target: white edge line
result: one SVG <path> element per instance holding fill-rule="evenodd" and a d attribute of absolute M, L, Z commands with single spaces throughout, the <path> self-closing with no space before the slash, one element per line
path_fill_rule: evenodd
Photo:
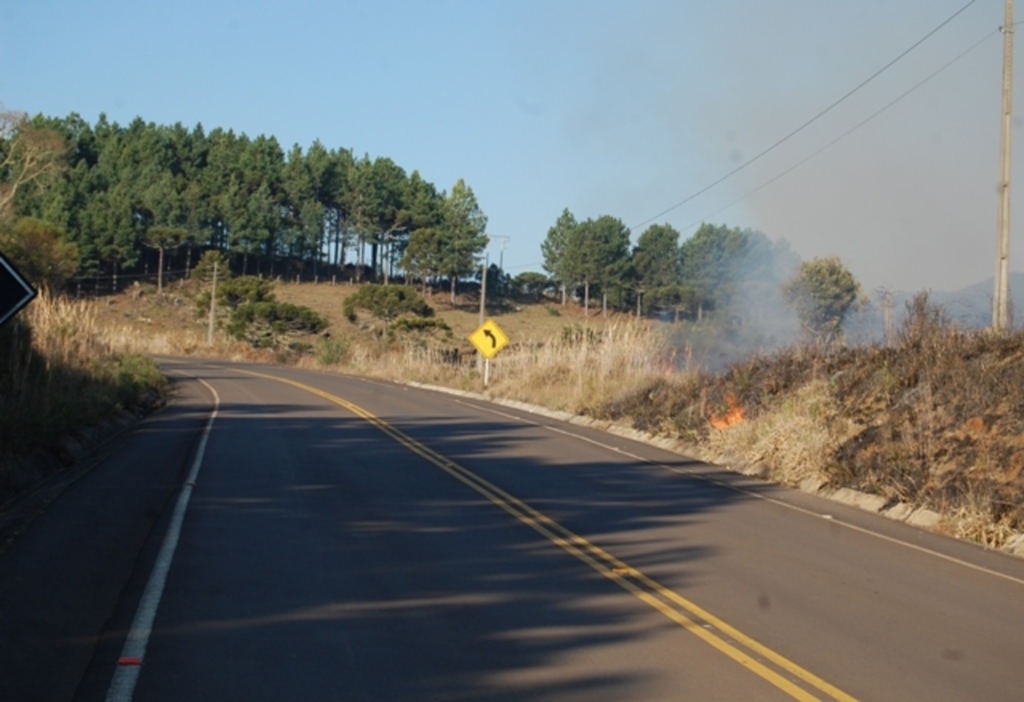
<path fill-rule="evenodd" d="M 1024 580 L 1016 577 L 915 544 L 879 533 L 812 510 L 785 502 L 696 472 L 677 468 L 637 455 L 623 449 L 572 432 L 480 405 L 456 399 L 456 403 L 470 405 L 481 410 L 518 421 L 586 442 L 676 474 L 692 477 L 787 509 L 818 518 L 827 518 L 832 523 L 869 536 L 923 553 L 990 575 L 1024 586 Z"/>
<path fill-rule="evenodd" d="M 190 471 L 176 503 L 167 532 L 139 604 L 120 657 L 144 660 L 153 624 L 162 596 L 171 564 L 179 539 L 185 514 L 196 478 L 200 469 L 211 430 L 219 411 L 220 399 L 215 389 L 203 379 L 195 378 L 210 391 L 214 399 L 214 407 L 203 430 Z M 130 702 L 141 670 L 141 665 L 124 665 L 118 664 L 106 697 L 106 702 Z"/>

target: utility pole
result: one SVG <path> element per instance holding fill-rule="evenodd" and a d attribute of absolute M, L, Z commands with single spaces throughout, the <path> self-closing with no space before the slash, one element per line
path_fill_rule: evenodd
<path fill-rule="evenodd" d="M 480 301 L 479 320 L 481 327 L 486 320 L 486 288 L 488 261 L 486 257 L 482 266 L 482 272 L 480 292 Z M 478 352 L 478 371 L 485 374 L 485 388 L 487 384 L 487 376 L 489 369 L 489 361 L 484 358 L 483 354 Z"/>
<path fill-rule="evenodd" d="M 479 319 L 481 325 L 485 322 L 486 308 L 486 294 L 487 274 L 488 262 L 486 258 L 482 266 L 482 272 L 480 294 L 480 302 Z"/>
<path fill-rule="evenodd" d="M 214 319 L 215 315 L 215 307 L 217 276 L 217 261 L 214 262 L 211 295 L 208 326 L 208 337 L 207 342 L 209 347 L 213 346 Z"/>
<path fill-rule="evenodd" d="M 499 263 L 499 267 L 503 275 L 504 274 L 503 261 L 503 254 L 507 244 L 510 238 L 507 236 L 491 236 L 490 239 L 496 239 L 500 242 Z"/>
<path fill-rule="evenodd" d="M 1002 110 L 1001 161 L 1000 195 L 995 282 L 993 301 L 993 328 L 998 332 L 1006 331 L 1010 325 L 1009 304 L 1009 260 L 1011 137 L 1013 37 L 1013 0 L 1005 0 L 1005 16 L 1003 29 L 1004 39 Z"/>

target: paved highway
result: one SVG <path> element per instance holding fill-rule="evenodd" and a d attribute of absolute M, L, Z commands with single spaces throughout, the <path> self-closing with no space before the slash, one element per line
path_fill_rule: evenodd
<path fill-rule="evenodd" d="M 173 402 L 116 445 L 92 471 L 73 484 L 0 555 L 0 699 L 81 700 L 617 700 L 851 700 L 1018 700 L 1024 696 L 1024 563 L 830 502 L 738 476 L 642 444 L 483 402 L 378 381 L 289 369 L 167 358 L 163 365 L 178 387 Z"/>

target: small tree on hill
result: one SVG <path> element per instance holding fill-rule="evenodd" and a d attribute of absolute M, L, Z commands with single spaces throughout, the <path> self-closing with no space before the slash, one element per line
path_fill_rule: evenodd
<path fill-rule="evenodd" d="M 389 324 L 402 315 L 411 315 L 423 318 L 433 317 L 434 311 L 411 286 L 395 285 L 364 284 L 356 293 L 346 298 L 344 305 L 344 313 L 351 322 L 355 322 L 357 318 L 356 311 L 360 309 L 367 311 L 375 318 L 382 320 L 384 327 L 384 334 L 388 333 Z"/>
<path fill-rule="evenodd" d="M 783 296 L 796 312 L 806 335 L 817 341 L 832 343 L 841 338 L 843 324 L 848 313 L 857 305 L 860 298 L 860 285 L 837 256 L 803 262 L 797 274 L 782 286 Z"/>
<path fill-rule="evenodd" d="M 578 222 L 567 207 L 557 219 L 555 224 L 548 230 L 547 236 L 541 247 L 544 258 L 544 269 L 550 273 L 553 281 L 558 283 L 561 291 L 562 305 L 566 305 L 567 291 L 567 286 L 571 283 L 570 279 L 571 273 L 566 255 L 568 240 L 572 233 L 578 226 Z"/>
<path fill-rule="evenodd" d="M 445 202 L 444 213 L 444 230 L 447 244 L 443 251 L 443 272 L 449 276 L 451 285 L 451 303 L 455 305 L 457 280 L 460 276 L 470 274 L 476 270 L 480 256 L 488 244 L 488 238 L 485 233 L 487 217 L 479 207 L 473 190 L 460 178 L 453 187 Z"/>
<path fill-rule="evenodd" d="M 209 283 L 213 277 L 215 264 L 216 266 L 216 273 L 218 281 L 223 281 L 231 277 L 231 274 L 227 257 L 218 250 L 209 250 L 204 252 L 197 264 L 193 268 L 191 274 L 192 279 L 198 281 L 203 284 Z"/>
<path fill-rule="evenodd" d="M 236 339 L 248 341 L 252 346 L 260 348 L 276 348 L 284 337 L 289 335 L 316 334 L 327 328 L 328 321 L 308 307 L 277 301 L 273 292 L 274 282 L 253 276 L 223 279 L 217 286 L 217 309 L 227 316 L 226 331 Z M 202 315 L 209 309 L 211 290 L 205 290 L 196 300 L 197 314 Z"/>
<path fill-rule="evenodd" d="M 587 219 L 571 230 L 565 240 L 565 248 L 560 269 L 563 279 L 584 286 L 584 316 L 589 315 L 589 293 L 592 285 L 598 285 L 604 291 L 624 280 L 629 266 L 629 229 L 618 219 L 604 214 L 595 220 Z"/>
<path fill-rule="evenodd" d="M 186 230 L 181 228 L 162 226 L 152 226 L 146 232 L 144 239 L 145 245 L 158 250 L 158 292 L 162 292 L 163 282 L 164 258 L 166 251 L 174 251 L 184 244 L 190 234 Z"/>

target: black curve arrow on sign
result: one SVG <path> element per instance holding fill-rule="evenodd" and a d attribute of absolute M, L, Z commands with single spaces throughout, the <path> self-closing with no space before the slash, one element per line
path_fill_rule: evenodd
<path fill-rule="evenodd" d="M 483 332 L 484 335 L 490 338 L 491 342 L 492 348 L 496 348 L 497 344 L 497 340 L 493 332 L 486 328 Z"/>

